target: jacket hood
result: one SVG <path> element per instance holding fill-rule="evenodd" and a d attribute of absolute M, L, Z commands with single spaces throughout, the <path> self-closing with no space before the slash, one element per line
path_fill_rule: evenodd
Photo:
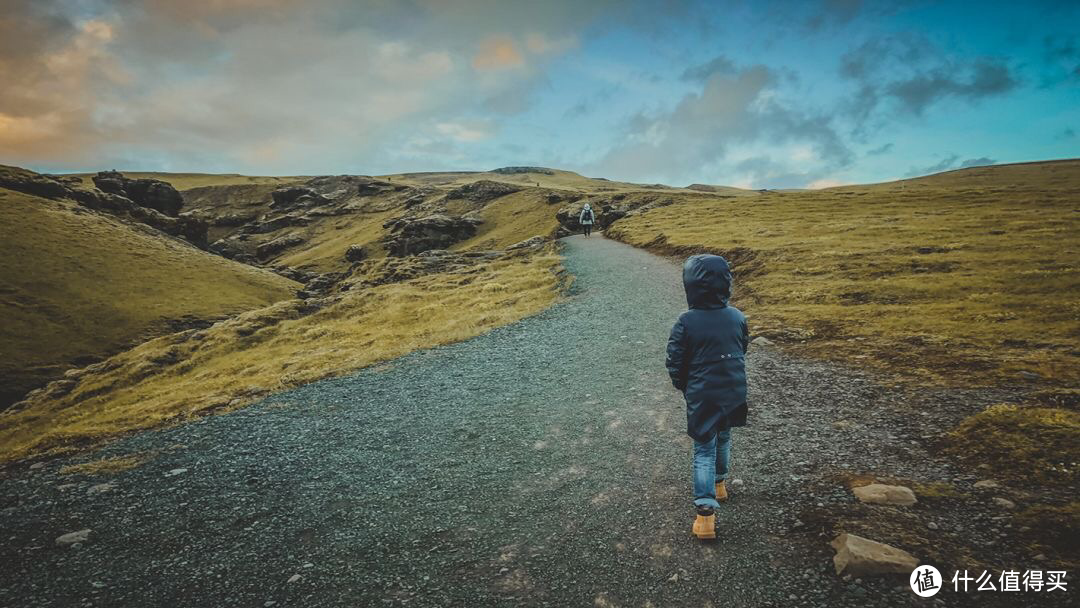
<path fill-rule="evenodd" d="M 731 294 L 732 276 L 728 262 L 722 256 L 707 254 L 700 254 L 689 257 L 686 261 L 683 268 L 683 281 L 688 307 L 692 309 L 710 309 L 726 307 Z"/>
<path fill-rule="evenodd" d="M 583 206 L 583 209 L 591 209 L 591 207 L 589 203 L 585 203 Z"/>

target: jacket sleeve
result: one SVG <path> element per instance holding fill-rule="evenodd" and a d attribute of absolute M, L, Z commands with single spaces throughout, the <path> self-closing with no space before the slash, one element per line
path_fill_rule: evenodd
<path fill-rule="evenodd" d="M 666 367 L 674 387 L 681 391 L 685 391 L 687 382 L 687 365 L 689 358 L 685 328 L 680 317 L 674 325 L 671 331 L 667 347 Z"/>
<path fill-rule="evenodd" d="M 743 353 L 745 354 L 748 352 L 749 340 L 748 326 L 745 317 L 741 320 L 741 339 L 740 337 Z"/>

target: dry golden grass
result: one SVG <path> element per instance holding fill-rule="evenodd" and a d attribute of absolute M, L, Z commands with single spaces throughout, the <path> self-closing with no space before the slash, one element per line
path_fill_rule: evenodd
<path fill-rule="evenodd" d="M 854 362 L 905 375 L 920 382 L 967 384 L 1023 381 L 1021 371 L 1036 373 L 1045 385 L 1076 386 L 1080 377 L 1080 258 L 1080 160 L 977 168 L 901 182 L 726 199 L 708 196 L 678 197 L 675 204 L 620 220 L 607 235 L 670 254 L 705 250 L 727 254 L 734 261 L 738 279 L 733 302 L 747 311 L 753 332 L 778 339 L 797 352 Z"/>
<path fill-rule="evenodd" d="M 152 340 L 112 358 L 84 376 L 70 393 L 61 397 L 31 399 L 28 408 L 0 415 L 0 463 L 34 454 L 62 451 L 94 444 L 106 438 L 207 413 L 238 408 L 270 392 L 345 373 L 422 348 L 463 340 L 545 309 L 555 301 L 560 285 L 558 256 L 550 250 L 541 254 L 508 256 L 450 272 L 427 275 L 409 281 L 350 291 L 315 312 L 303 300 L 288 300 L 223 321 L 206 330 L 181 332 Z"/>
<path fill-rule="evenodd" d="M 13 398 L 81 361 L 105 356 L 166 330 L 169 321 L 184 318 L 218 318 L 292 297 L 299 285 L 270 272 L 233 262 L 105 215 L 86 211 L 70 201 L 52 201 L 0 189 L 0 224 L 6 228 L 0 243 L 0 314 L 5 318 L 0 330 L 0 374 L 6 394 Z"/>
<path fill-rule="evenodd" d="M 989 463 L 997 476 L 1054 486 L 1077 488 L 1080 477 L 1080 413 L 1066 409 L 1003 404 L 994 406 L 966 419 L 948 435 L 946 453 L 971 464 Z"/>
<path fill-rule="evenodd" d="M 307 241 L 304 245 L 288 251 L 278 259 L 277 263 L 295 267 L 300 267 L 319 272 L 327 272 L 346 269 L 350 265 L 344 258 L 345 251 L 352 245 L 363 245 L 369 259 L 385 257 L 386 253 L 381 241 L 386 232 L 382 226 L 384 222 L 401 214 L 400 210 L 389 211 L 355 214 L 338 218 L 328 218 L 302 231 L 292 230 L 305 234 Z"/>
<path fill-rule="evenodd" d="M 456 244 L 451 248 L 457 250 L 480 250 L 501 249 L 537 235 L 547 237 L 552 235 L 559 225 L 554 216 L 560 205 L 547 204 L 544 200 L 545 191 L 533 189 L 504 196 L 487 205 L 476 215 L 485 222 L 478 227 L 477 234 L 471 238 Z"/>

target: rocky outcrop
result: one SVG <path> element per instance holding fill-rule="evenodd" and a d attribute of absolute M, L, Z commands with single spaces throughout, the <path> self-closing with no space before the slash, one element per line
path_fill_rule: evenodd
<path fill-rule="evenodd" d="M 521 191 L 522 187 L 511 184 L 489 180 L 480 180 L 462 186 L 449 191 L 446 196 L 447 200 L 462 199 L 477 203 L 485 203 L 509 194 Z"/>
<path fill-rule="evenodd" d="M 327 203 L 329 201 L 311 188 L 299 186 L 293 187 L 286 187 L 275 190 L 271 194 L 272 201 L 270 205 L 271 209 L 294 209 L 300 207 L 311 207 Z"/>
<path fill-rule="evenodd" d="M 386 222 L 383 227 L 389 229 L 389 233 L 383 240 L 389 255 L 399 257 L 413 255 L 435 249 L 444 249 L 475 234 L 477 226 L 483 222 L 477 219 L 437 214 L 418 218 L 399 218 Z"/>
<path fill-rule="evenodd" d="M 0 166 L 0 187 L 48 199 L 66 199 L 74 201 L 84 207 L 131 220 L 149 226 L 169 235 L 181 238 L 203 249 L 207 248 L 207 221 L 193 215 L 176 215 L 179 208 L 171 193 L 179 194 L 167 184 L 158 180 L 129 180 L 116 172 L 104 172 L 95 177 L 95 182 L 103 174 L 102 182 L 113 191 L 85 187 L 78 178 L 49 176 L 18 168 Z M 170 216 L 152 206 L 141 204 L 127 196 L 129 186 L 132 195 L 173 212 Z"/>
<path fill-rule="evenodd" d="M 831 546 L 835 549 L 834 566 L 837 574 L 849 574 L 854 577 L 889 574 L 909 574 L 919 563 L 918 559 L 907 552 L 897 548 L 852 534 L 842 533 L 831 542 Z"/>
<path fill-rule="evenodd" d="M 164 181 L 147 178 L 131 179 L 116 171 L 103 171 L 95 175 L 92 180 L 96 187 L 104 192 L 123 196 L 140 206 L 152 209 L 168 216 L 174 217 L 178 216 L 183 205 L 183 199 L 179 192 L 171 185 Z"/>
<path fill-rule="evenodd" d="M 256 247 L 256 257 L 262 260 L 270 258 L 291 247 L 304 243 L 306 239 L 297 235 L 285 235 L 261 244 Z"/>
<path fill-rule="evenodd" d="M 523 241 L 511 245 L 506 248 L 507 251 L 512 251 L 524 249 L 537 249 L 543 246 L 547 241 L 545 237 L 537 235 Z"/>
<path fill-rule="evenodd" d="M 12 167 L 0 166 L 0 187 L 48 199 L 53 199 L 67 197 L 71 188 L 57 177 L 39 174 L 30 171 Z"/>

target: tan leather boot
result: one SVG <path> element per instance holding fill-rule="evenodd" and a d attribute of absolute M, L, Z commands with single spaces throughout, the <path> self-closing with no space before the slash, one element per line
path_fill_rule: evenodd
<path fill-rule="evenodd" d="M 715 497 L 718 502 L 723 502 L 728 500 L 728 494 L 726 488 L 726 483 L 723 481 L 718 481 L 715 486 Z"/>
<path fill-rule="evenodd" d="M 707 512 L 699 509 L 698 513 L 694 522 L 692 530 L 693 535 L 702 540 L 716 539 L 716 529 L 715 514 L 710 508 Z"/>

